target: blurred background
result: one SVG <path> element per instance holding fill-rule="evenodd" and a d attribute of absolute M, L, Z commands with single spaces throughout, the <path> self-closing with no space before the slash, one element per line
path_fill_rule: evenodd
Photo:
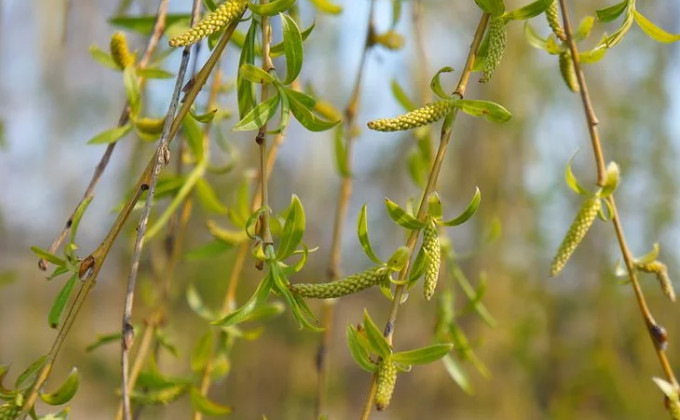
<path fill-rule="evenodd" d="M 620 255 L 612 226 L 598 221 L 561 275 L 549 278 L 549 264 L 581 201 L 564 183 L 564 167 L 575 150 L 574 171 L 585 187 L 594 188 L 595 171 L 580 98 L 562 83 L 555 57 L 530 47 L 523 36 L 523 22 L 511 22 L 506 56 L 491 82 L 482 86 L 474 74 L 466 98 L 498 101 L 514 114 L 510 122 L 500 125 L 460 114 L 438 186 L 448 218 L 464 208 L 478 185 L 483 197 L 479 212 L 465 225 L 449 230 L 462 269 L 476 286 L 482 270 L 489 281 L 483 302 L 498 322 L 492 329 L 472 313 L 457 319 L 476 353 L 492 373 L 487 379 L 469 363 L 462 363 L 475 390 L 469 396 L 448 376 L 441 363 L 415 367 L 411 373 L 400 375 L 391 407 L 374 419 L 541 419 L 631 419 L 664 417 L 663 397 L 650 378 L 663 376 L 629 285 L 613 273 Z M 87 51 L 93 43 L 105 49 L 115 28 L 107 20 L 123 7 L 127 14 L 154 14 L 158 1 L 142 0 L 132 2 L 0 0 L 0 190 L 0 363 L 12 363 L 9 380 L 49 349 L 56 332 L 47 326 L 47 312 L 64 279 L 48 283 L 29 246 L 48 247 L 79 200 L 105 147 L 85 144 L 95 134 L 115 125 L 125 100 L 120 74 L 98 65 Z M 623 175 L 617 202 L 631 250 L 641 256 L 657 242 L 672 279 L 677 279 L 679 250 L 680 47 L 658 44 L 634 25 L 621 44 L 609 51 L 601 62 L 585 67 L 607 159 L 619 163 Z M 360 207 L 367 202 L 372 243 L 383 259 L 404 241 L 403 232 L 390 221 L 382 206 L 385 195 L 402 204 L 421 191 L 408 177 L 406 157 L 415 144 L 412 133 L 382 134 L 364 129 L 366 121 L 402 112 L 389 87 L 395 78 L 416 102 L 422 102 L 421 76 L 428 80 L 442 65 L 462 69 L 480 12 L 473 2 L 423 1 L 424 37 L 428 62 L 418 59 L 413 33 L 412 2 L 405 2 L 396 30 L 406 38 L 403 50 L 373 49 L 367 59 L 357 122 L 362 129 L 355 146 L 354 188 L 344 237 L 342 271 L 349 275 L 372 265 L 356 241 L 356 220 Z M 266 329 L 257 341 L 238 341 L 232 352 L 230 374 L 210 391 L 212 399 L 234 407 L 232 418 L 311 419 L 316 388 L 315 356 L 319 335 L 299 330 L 288 312 L 265 324 Z M 115 246 L 51 374 L 55 385 L 76 365 L 84 382 L 71 404 L 71 419 L 112 418 L 118 402 L 119 347 L 116 341 L 93 352 L 84 351 L 99 335 L 118 331 L 138 213 L 134 214 Z M 333 132 L 311 133 L 292 121 L 269 184 L 273 209 L 283 211 L 294 192 L 302 199 L 307 217 L 306 243 L 319 249 L 292 282 L 325 280 L 339 178 L 333 158 Z M 365 37 L 369 1 L 341 1 L 344 11 L 335 17 L 318 13 L 308 1 L 299 0 L 302 27 L 317 23 L 306 44 L 302 81 L 312 83 L 318 96 L 343 109 L 349 99 Z M 178 357 L 165 354 L 158 362 L 165 373 L 187 374 L 192 346 L 210 327 L 190 310 L 183 293 L 193 283 L 209 305 L 219 305 L 226 288 L 235 249 L 209 260 L 183 260 L 177 267 L 166 336 L 177 348 Z M 338 301 L 330 355 L 329 408 L 330 419 L 358 418 L 371 378 L 353 363 L 345 342 L 345 326 L 359 322 L 365 307 L 381 326 L 386 321 L 389 302 L 374 289 Z M 131 135 L 119 143 L 80 227 L 78 253 L 83 258 L 100 243 L 113 222 L 116 212 L 155 147 Z M 399 312 L 394 349 L 405 350 L 431 343 L 436 305 L 425 302 L 418 287 Z M 208 178 L 224 204 L 233 204 L 236 187 L 258 163 L 251 134 L 233 134 L 234 116 L 219 127 L 239 155 L 233 172 Z M 669 333 L 668 356 L 680 373 L 680 310 L 663 296 L 653 275 L 640 275 L 654 317 Z M 680 33 L 680 3 L 662 0 L 638 5 L 650 20 L 673 33 Z M 211 214 L 196 206 L 183 247 L 193 249 L 211 240 L 205 220 L 228 226 L 227 216 Z M 167 108 L 174 79 L 149 82 L 144 103 L 148 113 L 160 117 Z M 172 405 L 148 410 L 143 418 L 189 418 L 191 407 L 186 396 Z M 248 259 L 238 292 L 238 302 L 245 302 L 262 275 Z M 152 287 L 148 256 L 162 249 L 162 239 L 148 242 L 140 276 L 140 288 Z M 392 18 L 392 2 L 376 0 L 376 28 L 386 31 Z M 234 79 L 239 49 L 229 45 L 221 63 L 227 79 Z M 573 22 L 613 2 L 574 2 Z M 603 32 L 612 33 L 621 23 L 597 24 L 582 49 L 593 47 Z M 187 13 L 191 1 L 170 0 L 171 13 Z M 545 37 L 550 32 L 542 16 L 531 20 L 531 26 Z M 484 239 L 498 220 L 502 228 L 500 237 L 488 245 Z M 128 32 L 132 48 L 142 52 L 146 38 Z M 162 67 L 174 73 L 179 66 L 179 53 L 172 54 Z M 142 322 L 149 308 L 138 298 L 134 322 Z M 221 97 L 221 107 L 236 110 L 234 93 Z M 508 10 L 527 3 L 507 0 Z M 457 75 L 444 77 L 449 90 Z M 198 59 L 201 64 L 209 53 L 203 47 Z M 216 148 L 215 163 L 227 158 Z M 464 306 L 464 296 L 457 291 L 458 308 Z M 311 302 L 312 311 L 320 313 L 319 302 Z"/>

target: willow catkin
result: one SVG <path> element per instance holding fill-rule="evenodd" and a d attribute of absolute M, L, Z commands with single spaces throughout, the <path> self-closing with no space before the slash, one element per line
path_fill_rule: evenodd
<path fill-rule="evenodd" d="M 574 92 L 579 92 L 580 90 L 576 73 L 571 55 L 569 51 L 564 51 L 559 54 L 559 64 L 560 72 L 565 83 L 570 90 Z"/>
<path fill-rule="evenodd" d="M 14 402 L 9 402 L 0 406 L 0 420 L 12 420 L 16 419 L 22 407 L 17 406 Z"/>
<path fill-rule="evenodd" d="M 545 12 L 545 15 L 549 26 L 557 38 L 561 40 L 567 40 L 563 29 L 560 23 L 558 8 L 558 0 L 554 0 Z"/>
<path fill-rule="evenodd" d="M 598 196 L 594 195 L 585 200 L 562 242 L 558 249 L 557 253 L 554 258 L 551 267 L 551 276 L 557 275 L 565 266 L 573 252 L 583 239 L 594 221 L 601 208 L 601 201 Z"/>
<path fill-rule="evenodd" d="M 438 282 L 441 259 L 441 249 L 438 231 L 434 222 L 429 221 L 424 229 L 423 238 L 423 249 L 428 259 L 425 272 L 424 291 L 424 296 L 426 300 L 430 300 L 434 293 Z"/>
<path fill-rule="evenodd" d="M 504 20 L 501 16 L 496 17 L 492 17 L 490 21 L 487 35 L 489 38 L 489 46 L 484 67 L 484 74 L 480 82 L 485 83 L 491 80 L 492 75 L 500 63 L 505 52 L 507 41 L 507 32 Z"/>
<path fill-rule="evenodd" d="M 190 45 L 223 29 L 229 24 L 242 15 L 245 11 L 247 4 L 247 0 L 228 0 L 202 19 L 195 25 L 182 35 L 174 37 L 169 41 L 169 46 L 174 47 Z"/>
<path fill-rule="evenodd" d="M 110 53 L 113 60 L 120 69 L 122 70 L 129 66 L 134 64 L 135 59 L 134 55 L 130 53 L 125 35 L 123 32 L 118 32 L 113 34 L 110 43 Z"/>
<path fill-rule="evenodd" d="M 654 261 L 650 263 L 636 264 L 636 268 L 644 272 L 650 273 L 654 273 L 659 283 L 663 293 L 672 301 L 674 302 L 676 298 L 674 289 L 671 281 L 668 276 L 668 270 L 666 264 L 659 261 Z"/>
<path fill-rule="evenodd" d="M 393 118 L 386 118 L 369 121 L 367 125 L 372 130 L 388 132 L 393 131 L 398 131 L 411 129 L 430 124 L 443 118 L 453 109 L 455 102 L 450 100 L 441 100 L 433 103 L 428 104 L 423 107 Z"/>
<path fill-rule="evenodd" d="M 295 284 L 290 286 L 291 291 L 303 297 L 324 299 L 335 298 L 355 293 L 376 285 L 378 285 L 387 280 L 389 273 L 387 267 L 379 266 L 352 275 L 336 281 L 325 283 L 303 283 Z"/>
<path fill-rule="evenodd" d="M 375 399 L 375 402 L 377 410 L 382 411 L 388 407 L 391 399 L 396 382 L 397 374 L 397 368 L 395 363 L 391 358 L 387 358 L 380 361 L 377 373 L 377 387 Z"/>

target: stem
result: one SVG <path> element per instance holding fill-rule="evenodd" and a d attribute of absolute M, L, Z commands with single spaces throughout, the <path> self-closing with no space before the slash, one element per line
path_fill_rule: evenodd
<path fill-rule="evenodd" d="M 358 131 L 356 125 L 356 116 L 360 100 L 361 86 L 367 55 L 373 44 L 371 37 L 374 31 L 374 25 L 373 21 L 375 5 L 375 0 L 370 1 L 366 38 L 361 55 L 358 71 L 353 86 L 351 95 L 345 110 L 345 125 L 344 129 L 345 141 L 345 159 L 344 166 L 346 171 L 342 176 L 341 184 L 338 194 L 336 209 L 334 218 L 329 261 L 327 268 L 327 281 L 333 281 L 340 277 L 340 267 L 342 252 L 342 238 L 347 215 L 348 207 L 352 192 L 353 181 L 352 176 L 352 150 Z M 327 412 L 327 381 L 329 370 L 329 365 L 327 359 L 327 351 L 331 348 L 332 340 L 335 299 L 325 299 L 322 304 L 322 324 L 325 328 L 322 334 L 318 347 L 316 360 L 318 377 L 317 382 L 317 396 L 315 408 L 315 419 L 319 418 Z"/>
<path fill-rule="evenodd" d="M 676 387 L 678 387 L 678 383 L 664 349 L 660 344 L 655 332 L 660 328 L 656 323 L 647 304 L 636 274 L 633 255 L 627 244 L 615 201 L 614 196 L 611 195 L 606 199 L 610 205 L 612 216 L 612 221 L 631 284 L 633 288 L 640 311 L 666 379 Z M 586 81 L 580 63 L 578 50 L 573 38 L 572 28 L 565 0 L 560 0 L 561 9 L 566 40 L 571 52 L 580 90 L 594 154 L 597 165 L 598 185 L 603 186 L 606 171 L 602 149 L 597 127 L 598 121 L 595 115 L 588 91 Z"/>
<path fill-rule="evenodd" d="M 108 164 L 117 142 L 114 142 L 109 144 L 96 167 L 89 183 L 81 199 L 75 207 L 71 215 L 67 221 L 63 230 L 48 248 L 48 252 L 55 253 L 63 241 L 70 232 L 71 222 L 77 208 L 79 208 L 83 202 L 92 196 L 93 192 Z M 158 8 L 156 21 L 151 35 L 147 43 L 144 54 L 137 66 L 141 69 L 147 66 L 152 54 L 155 50 L 159 40 L 162 36 L 165 28 L 165 20 L 167 13 L 167 6 L 168 0 L 161 0 Z M 128 123 L 130 113 L 129 102 L 126 101 L 118 121 L 118 128 Z M 47 261 L 43 259 L 39 259 L 38 264 L 39 268 L 44 271 L 47 269 Z M 141 88 L 146 81 L 146 79 L 142 77 L 137 78 Z"/>
<path fill-rule="evenodd" d="M 269 205 L 267 182 L 268 178 L 266 163 L 267 138 L 266 134 L 267 128 L 267 121 L 258 130 L 255 140 L 259 147 L 261 182 L 261 186 L 262 206 L 268 209 Z M 268 73 L 274 70 L 274 66 L 270 56 L 271 28 L 268 17 L 263 15 L 261 18 L 262 32 L 262 69 Z M 273 245 L 273 241 L 270 229 L 270 213 L 269 210 L 262 212 L 260 219 L 261 225 L 262 248 L 264 252 L 266 246 Z M 264 83 L 261 88 L 261 102 L 265 102 L 268 98 L 268 84 Z M 264 5 L 269 1 L 261 0 L 260 4 Z"/>
<path fill-rule="evenodd" d="M 427 198 L 435 189 L 448 144 L 450 140 L 458 108 L 454 108 L 451 119 L 445 120 L 441 133 L 440 142 L 431 171 L 417 211 L 417 218 L 423 220 L 427 210 Z M 464 68 L 454 93 L 463 99 L 477 52 L 482 40 L 490 17 L 488 13 L 483 13 L 476 30 Z M 391 306 L 388 320 L 384 330 L 384 335 L 390 345 L 392 344 L 397 315 L 405 285 L 401 284 L 395 287 L 394 297 Z M 370 417 L 377 387 L 377 374 L 374 373 L 370 390 L 365 403 L 361 419 L 366 420 Z M 420 230 L 413 230 L 405 242 L 412 256 L 419 234 Z M 399 274 L 399 282 L 407 278 L 411 262 L 407 260 L 406 264 Z"/>

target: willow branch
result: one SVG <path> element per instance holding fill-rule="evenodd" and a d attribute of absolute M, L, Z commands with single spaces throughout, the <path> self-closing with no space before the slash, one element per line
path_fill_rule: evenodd
<path fill-rule="evenodd" d="M 610 195 L 607 199 L 611 209 L 613 225 L 631 284 L 635 294 L 637 303 L 662 369 L 667 380 L 677 387 L 678 383 L 665 352 L 665 336 L 662 342 L 659 336 L 662 329 L 655 321 L 648 306 L 635 271 L 633 254 L 627 244 L 615 201 L 614 196 Z M 573 37 L 573 32 L 565 0 L 559 0 L 562 14 L 566 40 L 571 52 L 579 86 L 594 155 L 597 165 L 598 185 L 603 186 L 606 172 L 605 162 L 597 127 L 598 121 L 593 108 L 579 58 L 579 53 Z"/>
<path fill-rule="evenodd" d="M 417 218 L 423 220 L 426 214 L 428 197 L 435 189 L 452 132 L 458 108 L 453 108 L 453 119 L 449 125 L 445 123 L 442 128 L 439 146 L 417 211 Z M 464 68 L 456 88 L 454 94 L 463 99 L 467 87 L 477 53 L 490 17 L 488 13 L 483 13 L 476 30 Z M 400 284 L 396 286 L 388 320 L 384 329 L 384 335 L 390 345 L 392 344 L 397 316 L 405 285 Z M 374 401 L 377 387 L 377 374 L 374 374 L 369 392 L 363 410 L 361 420 L 367 420 L 370 416 Z M 406 245 L 413 255 L 420 230 L 413 230 L 406 241 Z M 410 267 L 410 261 L 407 261 L 404 267 L 399 274 L 399 282 L 407 278 Z"/>

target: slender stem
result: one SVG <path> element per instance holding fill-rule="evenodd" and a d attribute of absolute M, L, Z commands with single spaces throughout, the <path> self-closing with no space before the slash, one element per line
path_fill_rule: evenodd
<path fill-rule="evenodd" d="M 71 225 L 76 209 L 80 207 L 83 202 L 93 195 L 93 192 L 108 164 L 117 142 L 114 142 L 109 144 L 96 167 L 89 183 L 81 199 L 74 209 L 71 215 L 67 221 L 62 231 L 48 248 L 48 252 L 55 253 L 58 248 L 69 233 Z M 152 54 L 155 50 L 158 43 L 163 34 L 167 12 L 167 8 L 168 0 L 161 0 L 158 8 L 156 21 L 151 35 L 147 43 L 144 54 L 138 64 L 138 68 L 145 68 L 148 64 Z M 130 113 L 129 102 L 126 101 L 118 121 L 118 127 L 122 126 L 128 123 Z M 47 267 L 47 261 L 41 258 L 38 262 L 39 268 L 44 271 Z M 142 86 L 146 80 L 142 77 L 138 77 L 138 81 Z"/>
<path fill-rule="evenodd" d="M 345 110 L 344 134 L 345 138 L 345 159 L 343 163 L 345 171 L 342 175 L 341 184 L 338 194 L 333 226 L 329 262 L 327 268 L 327 281 L 333 281 L 340 277 L 340 268 L 342 253 L 342 238 L 347 216 L 347 212 L 352 192 L 353 181 L 352 176 L 352 152 L 357 133 L 356 118 L 361 96 L 361 84 L 364 72 L 367 55 L 373 44 L 371 37 L 374 31 L 373 17 L 374 19 L 375 0 L 370 1 L 366 37 L 362 51 L 358 71 L 353 86 L 351 95 Z M 318 377 L 317 382 L 317 395 L 315 409 L 315 419 L 319 418 L 327 412 L 327 382 L 329 367 L 327 355 L 332 343 L 335 299 L 327 299 L 322 302 L 322 324 L 324 328 L 317 351 L 316 364 Z"/>
<path fill-rule="evenodd" d="M 656 335 L 660 327 L 656 323 L 648 306 L 636 274 L 633 255 L 627 244 L 615 201 L 614 196 L 612 195 L 607 198 L 612 214 L 612 221 L 620 248 L 642 317 L 665 376 L 667 380 L 677 387 L 678 383 L 664 349 Z M 593 109 L 592 103 L 588 94 L 587 84 L 578 58 L 579 53 L 574 39 L 568 11 L 565 0 L 559 0 L 562 14 L 566 40 L 571 52 L 580 90 L 594 154 L 597 165 L 598 185 L 603 186 L 606 172 L 605 162 L 597 127 L 598 121 Z"/>
<path fill-rule="evenodd" d="M 452 111 L 452 118 L 449 123 L 445 122 L 442 128 L 439 147 L 424 190 L 417 212 L 417 218 L 422 220 L 426 214 L 428 197 L 435 189 L 448 144 L 450 140 L 457 110 L 457 108 Z M 463 99 L 475 59 L 490 17 L 488 13 L 483 13 L 476 30 L 464 68 L 454 93 Z M 384 330 L 384 335 L 388 342 L 392 345 L 396 320 L 404 288 L 404 284 L 396 286 L 388 320 Z M 370 416 L 377 387 L 377 374 L 374 374 L 371 385 L 362 413 L 361 420 L 367 420 Z M 405 243 L 413 255 L 420 230 L 413 230 Z M 406 280 L 410 267 L 410 261 L 407 262 L 399 274 L 399 281 Z"/>

